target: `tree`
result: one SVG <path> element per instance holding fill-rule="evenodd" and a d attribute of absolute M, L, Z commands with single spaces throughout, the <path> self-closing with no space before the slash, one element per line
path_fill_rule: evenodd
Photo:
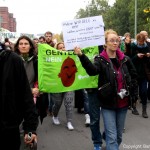
<path fill-rule="evenodd" d="M 91 16 L 95 16 L 102 15 L 104 20 L 105 28 L 108 29 L 113 29 L 118 32 L 119 35 L 124 35 L 124 33 L 129 32 L 130 32 L 132 36 L 134 35 L 135 21 L 135 0 L 116 0 L 116 1 L 113 6 L 109 6 L 108 4 L 108 0 L 91 0 L 91 2 L 87 5 L 85 9 L 80 9 L 77 14 L 76 18 L 81 18 Z M 150 32 L 150 10 L 149 12 L 150 5 L 148 0 L 137 0 L 137 31 L 140 32 L 141 30 L 145 30 L 148 32 Z"/>
<path fill-rule="evenodd" d="M 91 16 L 96 16 L 101 15 L 103 16 L 110 7 L 108 4 L 108 0 L 91 0 L 90 4 L 89 2 L 88 5 L 84 8 L 86 9 L 79 9 L 75 18 L 83 18 Z"/>
<path fill-rule="evenodd" d="M 132 36 L 134 35 L 135 21 L 135 0 L 116 0 L 116 1 L 114 5 L 107 13 L 107 18 L 109 18 L 109 20 L 106 24 L 108 28 L 112 28 L 118 32 L 118 34 L 122 35 L 126 32 L 130 32 Z M 149 11 L 148 13 L 144 13 L 144 9 L 147 8 L 149 8 L 149 1 L 143 0 L 137 0 L 137 32 L 140 32 L 141 30 L 145 30 L 149 32 L 150 32 L 150 26 Z"/>
<path fill-rule="evenodd" d="M 128 7 L 127 3 L 124 2 L 129 0 L 117 0 L 113 7 L 112 7 L 110 12 L 108 12 L 108 14 L 110 17 L 112 23 L 111 27 L 112 26 L 114 30 L 118 32 L 119 35 L 123 35 L 126 32 L 130 32 L 130 30 L 129 25 L 130 27 L 129 18 L 129 14 Z M 109 28 L 109 25 L 108 26 Z"/>
<path fill-rule="evenodd" d="M 137 33 L 138 33 L 142 30 L 147 30 L 145 31 L 150 32 L 150 27 L 149 29 L 150 25 L 150 22 L 147 21 L 148 15 L 149 14 L 144 13 L 144 9 L 148 7 L 149 6 L 149 2 L 148 1 L 138 0 L 137 1 Z M 132 26 L 130 26 L 130 30 L 131 30 L 133 34 L 134 32 L 134 21 L 135 13 L 134 0 L 132 0 L 130 3 L 129 9 L 130 15 L 129 20 L 132 24 Z"/>
<path fill-rule="evenodd" d="M 60 35 L 58 34 L 54 34 L 53 37 L 53 39 L 57 40 L 57 42 L 59 42 L 63 41 L 61 34 Z"/>

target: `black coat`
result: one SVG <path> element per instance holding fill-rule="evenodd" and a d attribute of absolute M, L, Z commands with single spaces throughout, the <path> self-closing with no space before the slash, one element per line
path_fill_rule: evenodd
<path fill-rule="evenodd" d="M 142 79 L 149 79 L 150 81 L 150 58 L 146 56 L 142 57 L 144 58 L 140 58 L 136 55 L 139 53 L 144 53 L 142 54 L 150 53 L 150 49 L 149 49 L 148 45 L 145 45 L 145 47 L 138 47 L 136 43 L 132 43 L 131 47 L 132 49 L 132 61 L 135 66 L 136 70 L 138 74 L 138 78 L 139 80 Z"/>
<path fill-rule="evenodd" d="M 108 62 L 105 58 L 101 56 L 97 56 L 95 59 L 94 64 L 88 59 L 86 55 L 83 54 L 83 55 L 79 57 L 83 67 L 84 67 L 87 73 L 91 76 L 99 75 L 98 84 L 98 88 L 101 88 L 101 93 L 99 92 L 100 106 L 104 108 L 111 109 L 117 108 L 117 91 L 116 76 L 114 71 L 111 66 L 110 62 Z M 123 76 L 123 78 L 126 84 L 126 88 L 130 93 L 129 98 L 133 100 L 137 100 L 138 94 L 137 75 L 135 68 L 132 62 L 129 57 L 125 56 L 121 61 L 121 68 Z M 131 101 L 130 103 L 132 103 Z"/>
<path fill-rule="evenodd" d="M 4 52 L 6 53 L 1 54 L 0 58 L 0 110 L 0 131 L 4 131 L 2 132 L 15 129 L 14 130 L 18 129 L 21 122 L 23 121 L 23 128 L 25 132 L 26 133 L 31 132 L 35 133 L 38 125 L 38 117 L 34 102 L 33 103 L 33 98 L 27 77 L 23 62 L 19 56 L 13 52 L 9 51 Z"/>

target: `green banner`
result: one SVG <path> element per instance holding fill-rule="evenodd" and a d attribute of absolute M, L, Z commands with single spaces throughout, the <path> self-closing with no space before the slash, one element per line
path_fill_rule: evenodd
<path fill-rule="evenodd" d="M 95 88 L 97 87 L 98 77 L 96 76 L 89 76 L 86 72 L 84 68 L 82 66 L 78 57 L 74 52 L 75 51 L 60 51 L 46 44 L 39 44 L 38 49 L 38 76 L 39 88 L 41 92 L 52 93 L 57 93 L 71 91 L 87 88 Z M 88 56 L 91 61 L 93 61 L 94 56 L 98 54 L 98 47 L 90 47 L 82 49 L 83 53 L 84 53 Z"/>

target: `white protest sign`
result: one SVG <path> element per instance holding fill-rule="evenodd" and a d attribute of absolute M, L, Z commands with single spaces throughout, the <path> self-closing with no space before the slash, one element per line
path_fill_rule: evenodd
<path fill-rule="evenodd" d="M 83 48 L 93 46 L 103 45 L 105 44 L 104 29 L 104 24 L 102 16 L 94 16 L 96 17 L 91 17 L 79 19 L 72 20 L 66 21 L 63 22 L 62 25 L 63 36 L 66 50 L 70 50 L 74 49 L 75 46 L 80 46 L 78 47 Z"/>

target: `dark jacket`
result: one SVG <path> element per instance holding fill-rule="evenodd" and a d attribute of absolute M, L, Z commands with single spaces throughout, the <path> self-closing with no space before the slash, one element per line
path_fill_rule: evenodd
<path fill-rule="evenodd" d="M 140 58 L 136 55 L 139 53 L 144 53 L 142 54 L 150 53 L 150 51 L 148 46 L 145 42 L 145 45 L 141 47 L 138 46 L 136 42 L 133 42 L 131 46 L 132 52 L 132 61 L 135 66 L 136 69 L 138 74 L 138 79 L 143 79 L 147 78 L 147 77 L 146 73 L 149 73 L 150 75 L 150 58 L 145 56 L 142 58 Z M 146 71 L 147 69 L 147 72 Z"/>
<path fill-rule="evenodd" d="M 0 60 L 0 89 L 0 131 L 6 131 L 15 129 L 19 129 L 19 125 L 23 120 L 23 128 L 25 132 L 26 133 L 31 132 L 35 133 L 36 129 L 38 125 L 38 117 L 36 109 L 33 100 L 33 98 L 27 77 L 23 62 L 19 56 L 13 52 L 11 51 L 6 51 L 5 53 L 3 52 L 1 53 Z"/>
<path fill-rule="evenodd" d="M 98 88 L 100 89 L 99 92 L 100 106 L 104 108 L 111 109 L 117 108 L 118 99 L 117 90 L 118 92 L 116 73 L 112 68 L 112 66 L 110 60 L 106 54 L 107 54 L 105 50 L 100 54 L 100 55 L 95 58 L 94 64 L 88 59 L 86 55 L 83 54 L 81 57 L 79 57 L 83 67 L 87 70 L 86 71 L 90 76 L 99 75 L 98 82 Z M 130 97 L 129 95 L 130 101 L 132 96 L 132 100 L 137 98 L 138 96 L 138 88 L 136 78 L 137 80 L 137 74 L 132 62 L 131 62 L 130 58 L 126 56 L 119 50 L 117 50 L 117 56 L 120 62 L 121 69 L 126 90 L 130 92 Z M 105 56 L 102 54 L 105 53 Z"/>

